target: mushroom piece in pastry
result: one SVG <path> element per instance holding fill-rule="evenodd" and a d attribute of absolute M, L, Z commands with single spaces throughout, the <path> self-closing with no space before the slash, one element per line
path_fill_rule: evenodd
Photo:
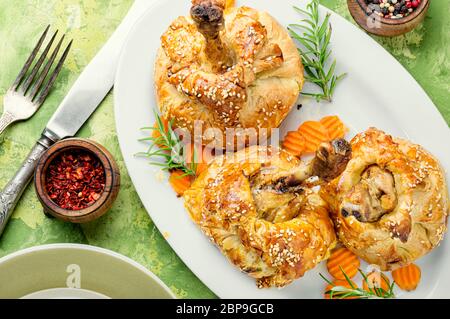
<path fill-rule="evenodd" d="M 161 38 L 161 47 L 158 53 L 155 69 L 155 81 L 158 105 L 163 117 L 173 120 L 174 127 L 188 129 L 193 136 L 195 122 L 202 124 L 203 144 L 209 144 L 213 147 L 225 148 L 226 128 L 239 129 L 247 135 L 258 135 L 258 128 L 266 128 L 268 138 L 271 128 L 277 128 L 287 115 L 297 99 L 304 82 L 302 64 L 297 48 L 286 30 L 269 14 L 246 7 L 224 9 L 225 0 L 193 0 L 190 16 L 176 18 Z M 244 132 L 250 129 L 252 133 Z"/>
<path fill-rule="evenodd" d="M 439 244 L 445 234 L 449 207 L 448 193 L 444 173 L 437 160 L 420 146 L 402 139 L 394 138 L 375 128 L 370 129 L 355 136 L 351 142 L 353 155 L 344 172 L 321 190 L 322 197 L 328 201 L 332 209 L 338 236 L 344 245 L 368 263 L 379 265 L 382 270 L 391 270 L 408 264 L 427 253 Z"/>
<path fill-rule="evenodd" d="M 257 280 L 258 287 L 285 286 L 328 257 L 329 251 L 334 247 L 336 238 L 332 222 L 329 217 L 326 204 L 308 183 L 311 176 L 324 175 L 326 179 L 334 177 L 341 172 L 350 157 L 349 144 L 342 139 L 321 146 L 315 158 L 309 163 L 305 163 L 283 150 L 275 149 L 259 146 L 253 146 L 232 154 L 216 158 L 184 194 L 185 205 L 191 217 L 208 237 L 216 244 L 232 263 Z"/>

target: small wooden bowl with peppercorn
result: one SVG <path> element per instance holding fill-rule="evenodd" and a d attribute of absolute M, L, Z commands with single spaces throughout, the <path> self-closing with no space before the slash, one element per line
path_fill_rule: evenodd
<path fill-rule="evenodd" d="M 396 36 L 404 34 L 414 29 L 425 17 L 430 4 L 430 0 L 347 0 L 349 10 L 355 21 L 364 29 L 368 32 L 376 35 L 388 37 Z"/>
<path fill-rule="evenodd" d="M 38 162 L 35 174 L 35 186 L 38 197 L 44 208 L 45 213 L 62 220 L 74 223 L 85 223 L 98 218 L 107 212 L 111 207 L 119 192 L 120 180 L 120 173 L 114 158 L 104 147 L 97 143 L 86 139 L 73 138 L 57 142 L 46 151 Z"/>

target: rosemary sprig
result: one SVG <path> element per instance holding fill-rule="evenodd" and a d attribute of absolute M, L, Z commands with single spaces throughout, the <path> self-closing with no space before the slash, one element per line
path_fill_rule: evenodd
<path fill-rule="evenodd" d="M 360 288 L 356 286 L 340 266 L 341 271 L 344 275 L 345 279 L 349 284 L 351 288 L 340 286 L 336 286 L 330 281 L 320 273 L 319 275 L 329 284 L 333 286 L 330 290 L 324 293 L 330 295 L 330 299 L 343 299 L 347 298 L 364 299 L 388 299 L 395 298 L 395 295 L 393 291 L 394 287 L 394 283 L 390 284 L 388 290 L 378 287 L 371 287 L 367 275 L 363 273 L 360 269 L 358 269 L 359 273 L 363 276 L 363 279 L 366 283 L 369 291 Z"/>
<path fill-rule="evenodd" d="M 167 171 L 176 170 L 180 170 L 184 172 L 184 175 L 195 176 L 197 167 L 196 152 L 195 148 L 193 148 L 193 158 L 188 163 L 186 160 L 186 147 L 190 147 L 182 142 L 179 137 L 175 132 L 173 128 L 173 121 L 170 120 L 166 128 L 164 123 L 157 111 L 155 110 L 154 112 L 156 120 L 156 127 L 146 127 L 141 129 L 155 131 L 159 132 L 155 138 L 151 133 L 149 137 L 140 139 L 140 141 L 151 141 L 152 143 L 147 151 L 136 154 L 138 156 L 143 156 L 149 158 L 153 158 L 158 157 L 162 159 L 162 161 L 151 161 L 150 164 L 162 167 L 162 169 Z"/>
<path fill-rule="evenodd" d="M 331 24 L 329 24 L 330 13 L 329 12 L 321 23 L 318 9 L 319 5 L 319 0 L 312 0 L 307 6 L 307 11 L 294 6 L 294 9 L 307 17 L 301 20 L 304 24 L 291 24 L 288 28 L 293 38 L 299 41 L 303 48 L 298 48 L 301 54 L 304 67 L 306 74 L 305 79 L 310 82 L 316 85 L 321 89 L 322 93 L 310 93 L 302 92 L 303 95 L 312 96 L 318 101 L 325 100 L 331 102 L 337 83 L 346 76 L 346 73 L 335 75 L 336 59 L 330 65 L 329 60 L 332 51 L 329 47 L 332 30 Z M 304 31 L 301 35 L 294 31 L 295 29 Z"/>

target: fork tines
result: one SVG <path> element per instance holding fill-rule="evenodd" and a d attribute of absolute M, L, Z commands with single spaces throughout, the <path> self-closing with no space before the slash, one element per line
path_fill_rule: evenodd
<path fill-rule="evenodd" d="M 33 62 L 36 58 L 49 30 L 50 26 L 49 24 L 44 31 L 12 86 L 12 89 L 19 92 L 23 95 L 28 97 L 32 102 L 38 105 L 42 104 L 49 92 L 60 71 L 72 45 L 72 41 L 67 45 L 57 64 L 52 71 L 44 86 L 44 83 L 62 45 L 65 35 L 63 35 L 47 60 L 47 56 L 58 33 L 57 29 L 34 65 L 31 71 L 27 76 L 27 74 Z M 43 69 L 41 71 L 41 67 L 46 59 L 47 61 Z"/>

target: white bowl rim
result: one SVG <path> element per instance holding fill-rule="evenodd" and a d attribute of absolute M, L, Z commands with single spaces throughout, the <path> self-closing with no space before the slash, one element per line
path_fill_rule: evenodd
<path fill-rule="evenodd" d="M 131 265 L 150 277 L 161 287 L 174 299 L 177 299 L 177 297 L 165 283 L 157 276 L 152 272 L 142 265 L 130 258 L 121 254 L 108 249 L 90 245 L 83 244 L 67 243 L 56 243 L 54 244 L 47 244 L 30 247 L 17 251 L 0 258 L 0 265 L 17 257 L 26 255 L 33 252 L 42 251 L 48 251 L 62 249 L 82 250 L 87 251 L 94 252 L 107 255 L 125 262 Z"/>

